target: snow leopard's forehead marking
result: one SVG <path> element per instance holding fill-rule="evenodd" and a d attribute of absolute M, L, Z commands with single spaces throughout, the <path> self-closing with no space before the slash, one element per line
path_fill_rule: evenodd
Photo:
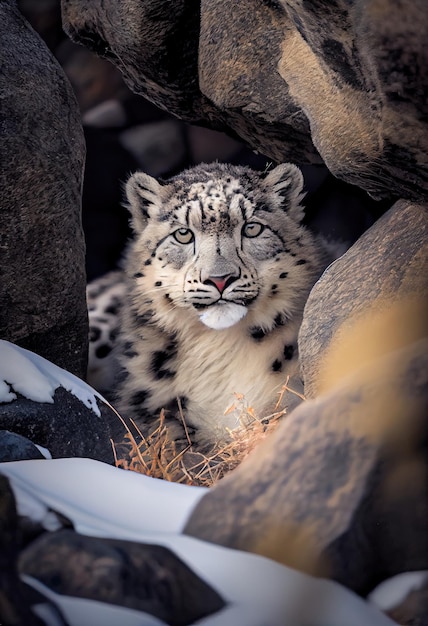
<path fill-rule="evenodd" d="M 254 210 L 253 193 L 251 189 L 246 189 L 239 179 L 231 176 L 218 179 L 211 179 L 192 183 L 185 189 L 180 190 L 174 203 L 173 217 L 178 218 L 189 226 L 196 227 L 203 231 L 226 231 L 246 221 L 252 214 Z"/>

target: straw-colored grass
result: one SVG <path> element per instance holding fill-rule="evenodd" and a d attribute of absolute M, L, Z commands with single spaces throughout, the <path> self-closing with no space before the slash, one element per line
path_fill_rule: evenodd
<path fill-rule="evenodd" d="M 280 391 L 272 414 L 261 417 L 257 416 L 242 394 L 235 393 L 235 401 L 224 413 L 237 412 L 239 426 L 233 430 L 229 430 L 230 441 L 203 450 L 199 445 L 197 451 L 193 447 L 186 426 L 185 416 L 179 403 L 180 415 L 188 442 L 178 444 L 169 438 L 165 418 L 163 409 L 159 416 L 157 426 L 149 436 L 145 436 L 133 421 L 134 435 L 128 427 L 124 442 L 113 444 L 117 466 L 125 469 L 139 472 L 153 477 L 175 482 L 208 487 L 212 485 L 240 464 L 254 449 L 258 445 L 277 428 L 279 421 L 286 413 L 286 409 L 281 409 L 282 401 L 285 392 L 292 392 L 303 399 L 305 398 L 290 388 L 287 380 Z"/>

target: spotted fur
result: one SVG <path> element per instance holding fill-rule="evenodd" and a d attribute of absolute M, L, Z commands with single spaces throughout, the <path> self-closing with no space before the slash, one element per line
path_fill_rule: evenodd
<path fill-rule="evenodd" d="M 135 237 L 127 250 L 120 286 L 124 293 L 118 344 L 111 359 L 116 365 L 118 410 L 142 424 L 151 424 L 163 407 L 177 426 L 177 397 L 183 407 L 187 425 L 197 443 L 218 442 L 227 438 L 228 430 L 237 426 L 237 413 L 224 411 L 234 402 L 234 393 L 241 394 L 260 417 L 272 412 L 282 386 L 290 376 L 290 385 L 300 391 L 297 335 L 309 290 L 333 257 L 324 242 L 302 225 L 303 209 L 301 205 L 303 182 L 300 170 L 292 164 L 282 164 L 266 174 L 245 167 L 217 164 L 202 164 L 162 183 L 141 172 L 135 173 L 128 181 L 126 189 Z M 296 394 L 285 394 L 282 402 L 289 406 L 297 402 Z M 118 275 L 112 277 L 117 289 Z"/>

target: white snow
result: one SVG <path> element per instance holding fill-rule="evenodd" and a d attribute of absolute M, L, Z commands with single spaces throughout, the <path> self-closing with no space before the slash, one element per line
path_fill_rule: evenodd
<path fill-rule="evenodd" d="M 10 391 L 10 386 L 4 381 L 0 379 L 0 402 L 8 403 L 16 399 L 18 399 L 17 398 L 16 394 Z M 1 368 L 1 364 L 0 362 L 0 366 Z"/>
<path fill-rule="evenodd" d="M 45 458 L 48 459 L 52 459 L 52 455 L 50 451 L 45 447 L 34 443 L 34 444 Z"/>
<path fill-rule="evenodd" d="M 425 582 L 428 581 L 428 571 L 415 571 L 413 572 L 406 572 L 395 576 L 381 583 L 369 596 L 369 600 L 383 610 L 392 609 L 399 605 L 406 597 L 409 593 L 422 587 Z"/>
<path fill-rule="evenodd" d="M 192 569 L 221 594 L 229 604 L 220 612 L 198 621 L 198 626 L 363 626 L 392 626 L 393 622 L 377 609 L 348 590 L 331 581 L 313 578 L 257 555 L 229 549 L 192 538 L 181 534 L 184 525 L 194 507 L 207 490 L 203 488 L 185 486 L 155 479 L 132 472 L 118 469 L 93 460 L 72 458 L 65 459 L 20 461 L 0 464 L 0 471 L 9 477 L 16 496 L 19 513 L 32 509 L 29 502 L 37 500 L 44 510 L 54 509 L 72 520 L 76 530 L 81 533 L 98 537 L 106 536 L 167 546 Z M 162 622 L 145 614 L 91 601 L 56 595 L 48 590 L 43 594 L 51 598 L 64 613 L 72 626 L 93 626 L 111 624 L 127 626 L 159 626 Z M 40 587 L 40 582 L 27 580 L 31 584 Z"/>
<path fill-rule="evenodd" d="M 97 416 L 101 415 L 96 398 L 105 403 L 105 399 L 100 394 L 79 378 L 38 355 L 30 351 L 4 340 L 0 340 L 0 402 L 10 402 L 16 399 L 16 392 L 31 400 L 38 402 L 53 403 L 54 391 L 61 386 L 79 399 L 82 403 L 93 411 Z"/>
<path fill-rule="evenodd" d="M 139 540 L 142 528 L 149 532 L 168 533 L 180 533 L 189 514 L 199 500 L 206 492 L 205 488 L 170 483 L 133 472 L 119 469 L 103 463 L 84 458 L 64 458 L 51 461 L 39 460 L 35 463 L 31 460 L 0 464 L 0 470 L 7 474 L 16 488 L 17 505 L 20 512 L 35 506 L 34 500 L 41 502 L 46 507 L 60 512 L 67 517 L 73 520 L 76 528 L 79 532 L 90 535 L 119 537 L 131 540 Z M 32 516 L 26 510 L 25 515 Z"/>
<path fill-rule="evenodd" d="M 26 575 L 21 578 L 29 585 L 44 595 L 57 606 L 59 607 L 68 625 L 71 626 L 165 626 L 165 622 L 162 621 L 149 614 L 130 609 L 86 599 L 65 596 L 54 593 L 47 587 L 34 578 Z M 48 608 L 44 605 L 39 605 L 39 609 L 36 612 L 40 617 L 45 619 L 47 626 L 61 626 L 54 616 L 49 614 Z"/>

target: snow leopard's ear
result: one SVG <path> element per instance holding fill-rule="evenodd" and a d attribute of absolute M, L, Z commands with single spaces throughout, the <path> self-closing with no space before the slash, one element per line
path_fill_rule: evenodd
<path fill-rule="evenodd" d="M 131 214 L 131 224 L 133 229 L 136 233 L 140 233 L 146 226 L 148 219 L 158 215 L 161 207 L 165 189 L 156 179 L 142 172 L 135 172 L 129 179 L 126 184 L 125 190 L 128 203 L 128 208 Z"/>
<path fill-rule="evenodd" d="M 268 172 L 264 179 L 268 193 L 273 191 L 281 207 L 296 221 L 300 223 L 303 219 L 304 215 L 304 210 L 300 203 L 305 194 L 303 191 L 304 181 L 302 172 L 296 165 L 288 163 L 283 163 Z"/>

